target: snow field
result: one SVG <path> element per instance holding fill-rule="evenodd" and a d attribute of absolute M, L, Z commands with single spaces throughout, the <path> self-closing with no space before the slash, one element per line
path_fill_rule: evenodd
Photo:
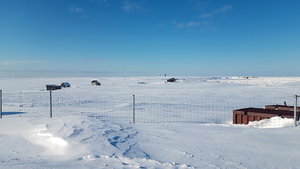
<path fill-rule="evenodd" d="M 286 168 L 296 168 L 300 165 L 297 160 L 300 154 L 298 150 L 299 128 L 291 127 L 287 127 L 276 129 L 258 129 L 250 126 L 223 124 L 176 124 L 172 123 L 168 124 L 127 124 L 117 123 L 106 120 L 99 116 L 75 116 L 73 117 L 60 117 L 51 119 L 37 118 L 17 118 L 1 119 L 3 120 L 0 126 L 1 140 L 0 167 L 3 168 L 82 168 L 234 168 Z"/>
<path fill-rule="evenodd" d="M 86 117 L 65 117 L 49 119 L 29 119 L 25 118 L 19 119 L 3 119 L 4 123 L 0 125 L 1 129 L 0 132 L 5 144 L 0 146 L 5 153 L 0 159 L 2 162 L 0 165 L 1 168 L 37 168 L 42 165 L 45 168 L 71 168 L 78 165 L 84 168 L 173 168 L 193 168 L 184 164 L 160 162 L 153 159 L 140 148 L 137 138 L 138 131 L 131 125 L 127 125 L 115 124 L 96 116 L 90 116 Z M 27 148 L 15 146 L 21 144 L 27 146 Z M 15 128 L 18 124 L 21 128 Z M 11 138 L 15 141 L 10 142 Z"/>
<path fill-rule="evenodd" d="M 232 110 L 237 108 L 252 107 L 261 107 L 267 104 L 281 104 L 285 100 L 289 105 L 293 105 L 293 95 L 297 94 L 300 83 L 300 78 L 254 78 L 246 79 L 242 77 L 191 77 L 187 78 L 179 77 L 178 83 L 163 83 L 167 79 L 163 77 L 112 77 L 98 79 L 103 85 L 99 87 L 92 86 L 88 83 L 95 78 L 76 78 L 14 79 L 4 78 L 0 79 L 0 87 L 4 92 L 4 115 L 0 122 L 0 168 L 31 168 L 148 168 L 229 168 L 234 169 L 255 168 L 259 169 L 274 168 L 299 168 L 299 143 L 300 135 L 299 127 L 292 127 L 293 121 L 289 119 L 274 118 L 252 123 L 248 125 L 231 125 Z M 49 118 L 48 92 L 43 91 L 45 84 L 59 83 L 65 81 L 71 82 L 71 88 L 53 92 L 54 108 L 54 118 Z M 132 125 L 132 97 L 134 93 L 137 98 L 136 103 L 137 123 Z"/>

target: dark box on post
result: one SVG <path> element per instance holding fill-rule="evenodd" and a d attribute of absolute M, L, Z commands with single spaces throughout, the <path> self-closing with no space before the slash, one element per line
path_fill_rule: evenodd
<path fill-rule="evenodd" d="M 55 85 L 46 85 L 46 90 L 50 91 L 51 90 L 57 90 L 61 89 L 61 86 Z"/>

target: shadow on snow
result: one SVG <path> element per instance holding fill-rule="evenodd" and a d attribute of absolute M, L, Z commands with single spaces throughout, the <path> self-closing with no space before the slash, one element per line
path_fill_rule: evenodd
<path fill-rule="evenodd" d="M 2 112 L 2 115 L 10 115 L 23 114 L 27 112 Z"/>

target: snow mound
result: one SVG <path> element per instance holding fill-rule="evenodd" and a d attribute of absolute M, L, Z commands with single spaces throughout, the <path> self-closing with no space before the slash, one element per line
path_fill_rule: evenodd
<path fill-rule="evenodd" d="M 294 126 L 294 119 L 288 118 L 283 118 L 276 116 L 278 117 L 273 117 L 269 119 L 261 120 L 259 121 L 249 122 L 249 126 L 256 128 L 275 128 L 290 127 Z"/>
<path fill-rule="evenodd" d="M 141 168 L 170 169 L 191 169 L 195 168 L 185 164 L 171 163 L 167 163 L 159 162 L 155 160 L 143 158 L 129 158 L 121 156 L 111 156 L 93 155 L 88 155 L 79 159 L 79 160 L 90 161 L 95 161 L 100 164 L 105 164 L 105 168 L 129 168 L 127 169 L 134 168 Z"/>
<path fill-rule="evenodd" d="M 0 168 L 14 164 L 14 161 L 20 161 L 20 164 L 14 168 L 40 168 L 41 165 L 49 165 L 48 168 L 125 168 L 139 168 L 172 169 L 194 168 L 188 164 L 178 162 L 175 160 L 167 161 L 158 161 L 145 152 L 141 146 L 138 138 L 139 132 L 133 125 L 113 123 L 104 119 L 100 116 L 87 116 L 85 117 L 71 117 L 47 119 L 3 119 L 0 124 L 0 136 L 3 143 L 1 149 L 6 153 L 0 153 Z M 2 154 L 9 154 L 8 158 Z M 19 123 L 20 127 L 15 128 Z M 3 148 L 9 147 L 5 151 Z"/>
<path fill-rule="evenodd" d="M 220 83 L 240 84 L 244 85 L 261 86 L 267 87 L 285 85 L 283 84 L 288 84 L 299 83 L 299 78 L 292 77 L 288 78 L 278 77 L 223 77 L 220 79 L 210 79 L 210 81 L 212 81 Z"/>

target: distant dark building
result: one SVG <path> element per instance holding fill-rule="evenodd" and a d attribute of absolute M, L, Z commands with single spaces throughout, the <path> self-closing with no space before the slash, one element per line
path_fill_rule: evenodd
<path fill-rule="evenodd" d="M 97 86 L 101 86 L 101 83 L 96 80 L 94 80 L 90 83 L 93 85 Z"/>
<path fill-rule="evenodd" d="M 61 87 L 71 87 L 70 83 L 66 82 L 62 82 L 64 83 L 61 83 Z"/>
<path fill-rule="evenodd" d="M 177 80 L 174 78 L 169 78 L 171 79 L 167 79 L 167 82 L 175 82 Z"/>

